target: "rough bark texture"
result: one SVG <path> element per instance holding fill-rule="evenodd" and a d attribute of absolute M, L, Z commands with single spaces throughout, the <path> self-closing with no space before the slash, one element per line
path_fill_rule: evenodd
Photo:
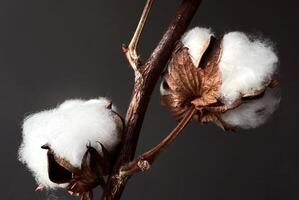
<path fill-rule="evenodd" d="M 139 68 L 140 72 L 142 76 L 137 78 L 135 81 L 132 99 L 128 108 L 125 120 L 125 129 L 123 138 L 119 153 L 113 168 L 113 174 L 108 179 L 105 191 L 102 197 L 103 200 L 115 200 L 120 199 L 122 193 L 125 187 L 128 178 L 122 179 L 117 176 L 118 173 L 121 167 L 133 159 L 144 117 L 151 95 L 156 84 L 174 48 L 176 43 L 187 28 L 197 9 L 201 1 L 202 0 L 183 0 L 177 11 L 175 16 L 166 31 L 158 45 L 155 49 L 146 63 Z"/>

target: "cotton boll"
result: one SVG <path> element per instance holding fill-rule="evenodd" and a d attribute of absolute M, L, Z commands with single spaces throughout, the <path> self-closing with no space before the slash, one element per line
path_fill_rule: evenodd
<path fill-rule="evenodd" d="M 198 66 L 202 56 L 209 45 L 210 39 L 213 34 L 210 29 L 205 28 L 195 27 L 187 32 L 183 35 L 181 40 L 183 44 L 183 46 L 188 48 L 189 50 L 190 55 L 192 59 L 193 63 L 196 67 Z"/>
<path fill-rule="evenodd" d="M 160 86 L 161 100 L 162 104 L 166 106 L 174 117 L 179 120 L 182 119 L 189 109 L 196 109 L 193 119 L 201 123 L 213 122 L 227 130 L 233 129 L 235 127 L 251 128 L 256 127 L 265 122 L 265 121 L 275 109 L 279 101 L 276 97 L 270 95 L 268 89 L 276 87 L 278 82 L 276 76 L 278 59 L 269 42 L 250 38 L 243 33 L 239 32 L 232 32 L 225 35 L 220 39 L 215 38 L 210 29 L 196 27 L 185 34 L 182 38 L 182 43 L 174 51 L 168 65 L 168 69 L 166 73 L 162 75 L 162 82 Z M 266 95 L 260 100 L 255 100 L 264 95 Z"/>
<path fill-rule="evenodd" d="M 101 104 L 101 100 L 93 100 L 91 101 L 87 101 L 68 110 L 63 112 L 64 118 L 60 123 L 64 125 L 59 131 L 63 133 L 59 135 L 54 139 L 49 142 L 49 144 L 54 152 L 58 155 L 63 155 L 72 165 L 76 167 L 80 167 L 82 157 L 86 150 L 86 146 L 90 141 L 92 146 L 98 149 L 97 150 L 101 151 L 101 148 L 97 142 L 101 142 L 108 150 L 112 150 L 116 143 L 120 142 L 120 136 L 117 131 L 117 127 L 113 119 L 113 114 L 106 109 L 105 104 Z"/>
<path fill-rule="evenodd" d="M 230 125 L 230 126 L 244 128 L 244 129 L 255 128 L 263 124 L 270 116 L 276 109 L 278 107 L 280 100 L 280 95 L 277 89 L 268 89 L 262 98 L 256 100 L 252 100 L 248 102 L 243 104 L 239 107 L 235 109 L 228 111 L 225 113 L 221 115 L 221 119 L 226 123 Z"/>
<path fill-rule="evenodd" d="M 221 84 L 222 102 L 230 104 L 246 94 L 261 90 L 270 82 L 277 68 L 278 59 L 271 46 L 267 43 L 260 40 L 250 40 L 244 33 L 238 32 L 230 32 L 224 36 L 222 41 L 223 51 L 219 66 L 222 76 L 222 86 Z"/>
<path fill-rule="evenodd" d="M 87 100 L 74 99 L 66 101 L 54 109 L 44 111 L 31 115 L 24 120 L 23 127 L 23 141 L 19 150 L 19 158 L 33 173 L 38 183 L 50 188 L 61 187 L 65 187 L 66 184 L 59 185 L 50 181 L 48 175 L 47 150 L 41 149 L 41 145 L 48 144 L 57 157 L 64 159 L 70 163 L 73 167 L 80 168 L 81 166 L 81 161 L 86 150 L 86 146 L 90 144 L 94 148 L 100 153 L 102 153 L 102 149 L 100 143 L 110 152 L 117 146 L 120 141 L 121 135 L 121 131 L 117 120 L 115 120 L 115 108 L 110 109 L 106 107 L 110 104 L 110 100 L 103 98 Z"/>

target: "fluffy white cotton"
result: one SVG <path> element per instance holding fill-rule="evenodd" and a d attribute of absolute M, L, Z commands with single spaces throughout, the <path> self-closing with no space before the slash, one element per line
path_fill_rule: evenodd
<path fill-rule="evenodd" d="M 211 36 L 213 36 L 211 29 L 196 27 L 187 32 L 183 35 L 181 40 L 184 46 L 188 48 L 189 49 L 189 53 L 193 62 L 193 63 L 196 67 L 198 66 L 202 56 L 207 48 L 209 44 Z"/>
<path fill-rule="evenodd" d="M 38 183 L 51 188 L 65 185 L 58 185 L 51 182 L 48 177 L 47 162 L 47 150 L 41 149 L 41 145 L 48 144 L 56 155 L 67 160 L 75 167 L 80 167 L 82 158 L 86 150 L 86 145 L 90 144 L 101 153 L 101 147 L 98 142 L 101 142 L 108 150 L 112 150 L 120 141 L 121 134 L 114 119 L 114 115 L 111 110 L 106 108 L 110 101 L 104 98 L 99 98 L 86 101 L 78 99 L 70 100 L 66 101 L 56 108 L 54 109 L 43 111 L 29 116 L 24 120 L 23 127 L 23 140 L 19 152 L 19 158 L 33 173 Z"/>
<path fill-rule="evenodd" d="M 222 56 L 220 62 L 220 68 L 222 75 L 222 79 L 221 92 L 223 97 L 222 100 L 225 103 L 232 103 L 239 98 L 244 95 L 258 90 L 263 88 L 264 84 L 270 81 L 274 72 L 276 71 L 278 59 L 271 46 L 266 42 L 259 40 L 252 40 L 247 37 L 244 33 L 238 32 L 230 32 L 225 35 L 223 39 L 223 49 Z"/>
<path fill-rule="evenodd" d="M 247 103 L 246 103 L 235 109 L 228 111 L 222 115 L 221 116 L 222 120 L 232 126 L 246 129 L 258 127 L 264 123 L 276 109 L 278 107 L 280 100 L 280 96 L 279 92 L 274 89 L 268 89 L 265 94 L 261 99 L 253 100 L 252 100 Z"/>

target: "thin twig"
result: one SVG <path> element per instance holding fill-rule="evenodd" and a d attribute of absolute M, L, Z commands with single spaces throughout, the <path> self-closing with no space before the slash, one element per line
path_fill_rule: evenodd
<path fill-rule="evenodd" d="M 150 166 L 154 161 L 156 158 L 164 149 L 170 145 L 186 126 L 188 123 L 192 118 L 196 110 L 194 106 L 192 106 L 186 113 L 179 123 L 177 125 L 171 132 L 168 136 L 163 139 L 159 144 L 150 150 L 146 152 L 133 161 L 132 161 L 126 165 L 121 168 L 119 174 L 120 177 L 127 177 L 139 172 L 148 170 Z"/>
<path fill-rule="evenodd" d="M 123 46 L 122 48 L 130 64 L 135 72 L 136 76 L 137 75 L 139 66 L 140 68 L 141 63 L 140 58 L 136 51 L 137 50 L 137 46 L 144 26 L 150 10 L 153 2 L 153 0 L 147 0 L 147 1 L 143 10 L 141 17 L 134 34 L 128 46 L 124 45 Z"/>

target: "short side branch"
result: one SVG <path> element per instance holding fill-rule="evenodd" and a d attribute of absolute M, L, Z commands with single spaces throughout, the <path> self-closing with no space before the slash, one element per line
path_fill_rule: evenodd
<path fill-rule="evenodd" d="M 140 67 L 141 63 L 140 58 L 136 51 L 137 47 L 140 37 L 141 34 L 147 18 L 153 2 L 153 0 L 147 0 L 146 4 L 142 13 L 141 17 L 134 34 L 128 46 L 124 45 L 123 46 L 122 48 L 130 64 L 135 72 L 138 72 L 138 68 Z"/>
<path fill-rule="evenodd" d="M 156 158 L 164 149 L 170 145 L 186 126 L 193 116 L 196 111 L 195 107 L 192 106 L 186 113 L 185 115 L 177 125 L 171 132 L 168 136 L 163 139 L 159 144 L 150 150 L 146 152 L 137 158 L 136 160 L 132 161 L 121 168 L 119 173 L 119 177 L 127 177 L 139 172 L 148 170 Z"/>

